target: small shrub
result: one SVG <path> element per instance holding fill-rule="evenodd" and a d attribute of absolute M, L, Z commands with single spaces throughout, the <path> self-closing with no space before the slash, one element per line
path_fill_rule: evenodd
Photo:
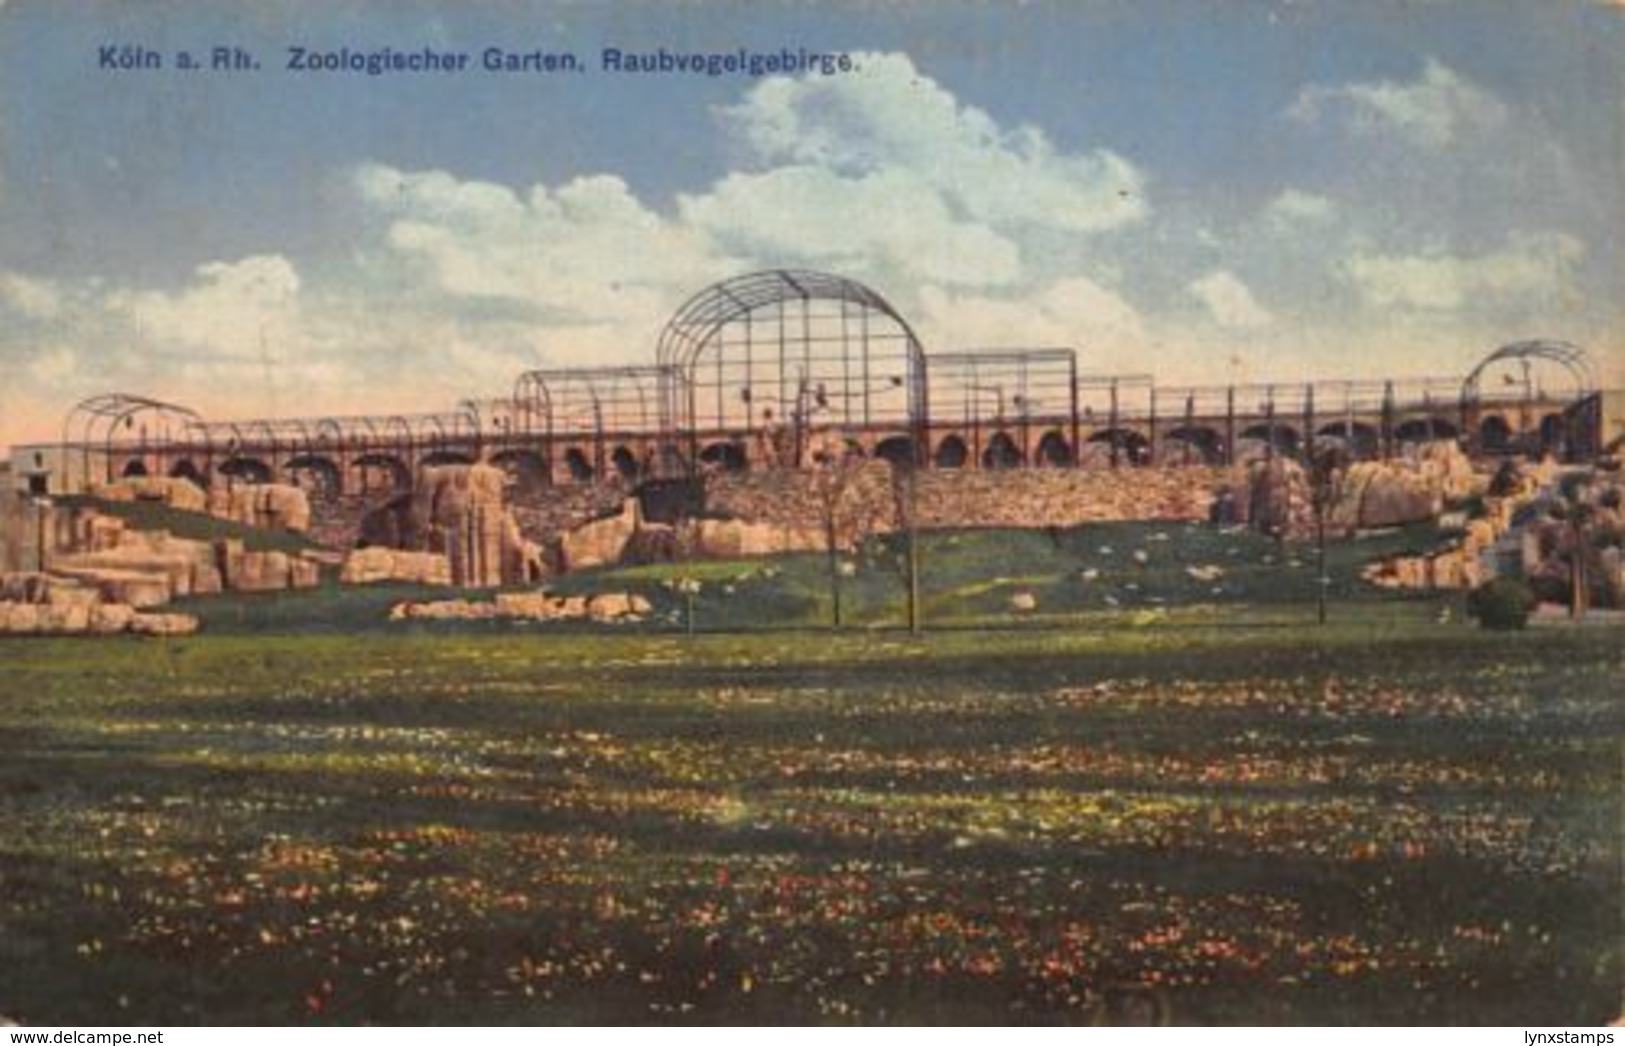
<path fill-rule="evenodd" d="M 1493 579 L 1473 590 L 1468 599 L 1468 612 L 1478 620 L 1483 628 L 1495 630 L 1515 630 L 1524 628 L 1531 612 L 1536 604 L 1536 598 L 1530 587 L 1520 580 L 1502 577 Z"/>

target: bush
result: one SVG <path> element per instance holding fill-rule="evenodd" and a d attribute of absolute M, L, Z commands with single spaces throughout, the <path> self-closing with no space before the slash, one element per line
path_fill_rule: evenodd
<path fill-rule="evenodd" d="M 1485 629 L 1502 630 L 1524 629 L 1531 611 L 1536 606 L 1536 598 L 1530 587 L 1520 580 L 1505 577 L 1492 579 L 1471 592 L 1468 598 L 1468 611 Z"/>

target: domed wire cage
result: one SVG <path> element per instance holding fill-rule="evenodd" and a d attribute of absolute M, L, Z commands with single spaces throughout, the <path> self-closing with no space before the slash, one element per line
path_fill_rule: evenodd
<path fill-rule="evenodd" d="M 1596 366 L 1585 349 L 1564 341 L 1537 339 L 1506 344 L 1484 357 L 1463 380 L 1460 392 L 1464 425 L 1472 424 L 1472 438 L 1478 450 L 1504 453 L 1511 450 L 1556 454 L 1572 461 L 1600 451 L 1604 440 L 1602 410 Z M 1555 399 L 1566 401 L 1568 406 L 1545 414 L 1531 432 L 1533 405 Z M 1501 414 L 1510 406 L 1522 413 L 1521 433 L 1517 435 Z M 1566 387 L 1555 391 L 1546 387 L 1546 378 L 1554 372 Z"/>
<path fill-rule="evenodd" d="M 1597 373 L 1593 361 L 1583 348 L 1564 341 L 1535 339 L 1505 345 L 1490 353 L 1471 370 L 1462 382 L 1461 395 L 1464 402 L 1473 403 L 1499 399 L 1532 398 L 1537 394 L 1534 384 L 1536 364 L 1554 363 L 1572 384 L 1572 399 L 1578 400 L 1595 392 L 1597 385 Z M 1501 382 L 1485 389 L 1485 377 L 1500 372 Z M 1515 363 L 1520 374 L 1509 372 Z"/>
<path fill-rule="evenodd" d="M 1341 444 L 1358 457 L 1389 456 L 1408 442 L 1455 437 L 1478 449 L 1558 449 L 1571 458 L 1601 444 L 1603 419 L 1596 367 L 1584 348 L 1541 338 L 1504 345 L 1480 360 L 1464 379 L 1432 378 L 1176 387 L 1158 386 L 1149 375 L 1078 375 L 1077 353 L 1069 348 L 973 349 L 927 356 L 909 322 L 878 292 L 850 278 L 803 269 L 772 269 L 718 282 L 687 299 L 661 331 L 654 365 L 535 369 L 521 375 L 509 396 L 463 401 L 447 412 L 210 421 L 186 406 L 118 392 L 81 400 L 64 416 L 60 445 L 34 447 L 30 483 L 59 469 L 68 488 L 156 470 L 200 482 L 293 480 L 336 494 L 406 489 L 414 466 L 491 460 L 522 484 L 689 476 L 704 468 L 805 467 L 832 438 L 894 463 L 952 468 L 1233 462 L 1252 446 L 1267 455 Z"/>
<path fill-rule="evenodd" d="M 894 426 L 897 434 L 907 438 L 914 463 L 924 464 L 928 408 L 927 361 L 916 333 L 896 309 L 873 289 L 848 278 L 810 270 L 774 269 L 733 278 L 706 288 L 679 308 L 663 330 L 657 348 L 658 365 L 667 369 L 667 411 L 685 468 L 697 469 L 707 442 L 787 437 L 777 452 L 798 465 L 806 460 L 812 431 L 875 430 Z M 736 449 L 726 457 L 742 462 L 746 457 Z"/>

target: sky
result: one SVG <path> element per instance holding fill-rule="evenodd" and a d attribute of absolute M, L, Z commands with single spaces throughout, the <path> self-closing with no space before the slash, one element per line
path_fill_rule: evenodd
<path fill-rule="evenodd" d="M 1612 385 L 1625 384 L 1625 6 L 1581 0 L 920 2 L 451 3 L 266 1 L 254 4 L 0 0 L 0 445 L 50 439 L 76 399 L 117 390 L 183 403 L 213 418 L 445 409 L 461 398 L 505 395 L 526 367 L 651 362 L 662 323 L 711 281 L 771 266 L 818 268 L 865 281 L 906 315 L 928 349 L 1072 345 L 1086 373 L 1151 373 L 1162 383 L 1462 375 L 1496 346 L 1536 336 L 1584 345 Z M 853 71 L 764 76 L 605 72 L 602 50 L 683 54 L 793 50 L 848 54 Z M 372 51 L 468 53 L 467 70 L 384 75 L 287 69 L 290 49 Z M 581 72 L 484 72 L 482 52 L 575 54 Z M 256 70 L 179 69 L 181 51 L 207 62 L 214 46 L 243 48 Z M 102 69 L 103 47 L 157 52 L 161 69 Z"/>

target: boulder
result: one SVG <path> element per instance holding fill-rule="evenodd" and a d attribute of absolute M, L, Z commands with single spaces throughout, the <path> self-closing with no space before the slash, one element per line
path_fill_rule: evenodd
<path fill-rule="evenodd" d="M 9 602 L 0 602 L 0 632 L 11 634 L 30 634 L 39 631 L 40 605 L 33 603 Z"/>
<path fill-rule="evenodd" d="M 345 559 L 340 572 L 340 581 L 344 584 L 367 584 L 383 582 L 396 582 L 443 586 L 452 584 L 450 565 L 446 555 L 426 552 L 415 552 L 375 546 L 352 551 Z"/>
<path fill-rule="evenodd" d="M 92 566 L 55 565 L 52 570 L 75 579 L 96 590 L 104 602 L 121 603 L 140 608 L 159 606 L 169 602 L 173 594 L 169 576 L 162 573 Z"/>
<path fill-rule="evenodd" d="M 289 566 L 289 587 L 295 589 L 313 588 L 320 584 L 320 564 L 317 560 L 302 555 L 290 557 Z"/>
<path fill-rule="evenodd" d="M 89 630 L 99 634 L 113 634 L 127 631 L 136 613 L 133 607 L 124 604 L 110 603 L 103 603 L 91 609 L 89 624 Z"/>
<path fill-rule="evenodd" d="M 555 599 L 544 592 L 524 592 L 522 593 L 500 593 L 496 595 L 494 603 L 500 616 L 524 619 L 544 620 L 554 616 Z"/>
<path fill-rule="evenodd" d="M 1036 611 L 1038 605 L 1035 595 L 1029 591 L 1019 591 L 1011 594 L 1009 601 L 1010 610 L 1015 613 L 1030 613 Z"/>
<path fill-rule="evenodd" d="M 625 593 L 605 593 L 592 596 L 556 597 L 540 591 L 497 593 L 491 603 L 456 600 L 399 603 L 390 608 L 389 620 L 481 620 L 498 619 L 532 621 L 585 620 L 609 622 L 636 620 L 648 614 L 653 608 L 646 598 Z"/>
<path fill-rule="evenodd" d="M 142 476 L 129 477 L 109 483 L 92 483 L 88 490 L 91 495 L 105 500 L 125 502 L 138 501 L 156 501 L 184 511 L 206 512 L 209 498 L 202 489 L 187 479 L 179 477 Z"/>
<path fill-rule="evenodd" d="M 304 533 L 310 529 L 311 515 L 308 497 L 304 490 L 295 485 L 273 484 L 238 484 L 217 487 L 208 494 L 208 510 L 210 514 L 261 529 L 282 530 Z"/>
<path fill-rule="evenodd" d="M 422 603 L 406 604 L 405 616 L 412 619 L 431 620 L 476 620 L 489 619 L 496 616 L 496 608 L 494 604 L 481 602 L 477 603 L 461 600 L 444 600 Z"/>
<path fill-rule="evenodd" d="M 198 628 L 198 619 L 190 615 L 174 613 L 163 613 L 159 614 L 134 614 L 130 620 L 128 630 L 134 634 L 165 637 L 189 635 L 196 632 Z"/>
<path fill-rule="evenodd" d="M 1344 474 L 1328 518 L 1334 524 L 1353 529 L 1377 529 L 1430 519 L 1438 515 L 1444 505 L 1441 489 L 1437 483 L 1400 463 L 1370 461 L 1352 464 Z"/>
<path fill-rule="evenodd" d="M 633 536 L 639 529 L 642 521 L 640 503 L 636 498 L 628 498 L 623 503 L 620 513 L 614 516 L 589 522 L 562 535 L 559 543 L 560 569 L 572 571 L 619 562 Z"/>
<path fill-rule="evenodd" d="M 88 630 L 91 618 L 91 608 L 83 605 L 46 605 L 38 608 L 38 630 L 43 633 L 56 634 L 67 634 L 82 633 Z"/>
<path fill-rule="evenodd" d="M 165 531 L 137 531 L 125 530 L 117 546 L 94 551 L 60 554 L 51 563 L 51 572 L 73 576 L 83 569 L 164 575 L 167 579 L 171 597 L 220 591 L 221 583 L 214 548 L 209 543 L 176 538 Z"/>
<path fill-rule="evenodd" d="M 15 602 L 39 604 L 58 604 L 93 603 L 97 601 L 97 595 L 94 589 L 87 588 L 75 580 L 36 572 L 13 572 L 0 575 L 0 600 Z"/>
<path fill-rule="evenodd" d="M 623 593 L 603 593 L 590 598 L 587 604 L 587 610 L 590 617 L 597 621 L 607 621 L 618 620 L 635 614 L 630 597 Z"/>
<path fill-rule="evenodd" d="M 133 608 L 120 604 L 67 604 L 57 605 L 0 601 L 0 634 L 45 635 L 116 634 L 130 630 L 137 615 Z M 168 617 L 177 615 L 150 615 L 158 617 Z"/>
<path fill-rule="evenodd" d="M 762 556 L 794 551 L 817 551 L 825 549 L 826 539 L 819 528 L 790 526 L 734 519 L 700 519 L 691 526 L 691 546 L 695 554 L 715 558 L 738 558 Z"/>

